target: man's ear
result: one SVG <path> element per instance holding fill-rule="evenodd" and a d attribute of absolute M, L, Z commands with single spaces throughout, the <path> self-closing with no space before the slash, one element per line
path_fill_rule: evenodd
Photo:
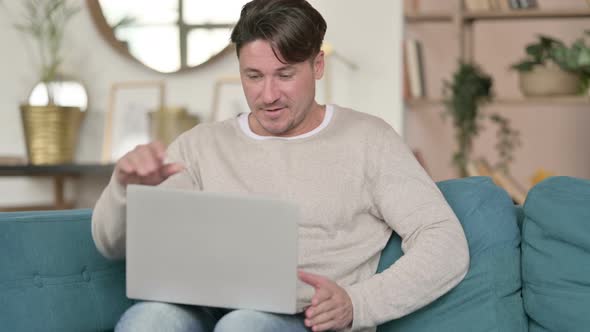
<path fill-rule="evenodd" d="M 314 75 L 315 79 L 318 80 L 322 78 L 324 73 L 325 63 L 325 55 L 323 50 L 320 50 L 320 51 L 316 56 L 313 61 L 313 65 Z"/>

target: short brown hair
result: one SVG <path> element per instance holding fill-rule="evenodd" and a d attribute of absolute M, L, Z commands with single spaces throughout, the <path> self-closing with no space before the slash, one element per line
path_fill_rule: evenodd
<path fill-rule="evenodd" d="M 320 51 L 327 27 L 325 20 L 317 10 L 304 0 L 253 0 L 245 5 L 242 9 L 240 18 L 233 30 L 231 36 L 231 41 L 235 44 L 238 58 L 241 49 L 245 44 L 257 40 L 264 40 L 270 42 L 273 51 L 279 60 L 283 59 L 288 63 L 299 63 L 315 57 Z"/>

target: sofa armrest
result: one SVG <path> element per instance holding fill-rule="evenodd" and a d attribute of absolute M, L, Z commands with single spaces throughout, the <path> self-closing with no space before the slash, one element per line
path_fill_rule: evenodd
<path fill-rule="evenodd" d="M 0 320 L 7 331 L 83 331 L 112 329 L 118 319 L 127 307 L 133 303 L 125 297 L 125 262 L 113 262 L 105 259 L 98 253 L 91 236 L 91 210 L 65 210 L 63 211 L 48 211 L 0 213 L 0 305 Z"/>

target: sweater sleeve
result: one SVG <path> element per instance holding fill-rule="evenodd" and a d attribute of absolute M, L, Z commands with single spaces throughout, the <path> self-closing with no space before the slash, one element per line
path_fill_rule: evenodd
<path fill-rule="evenodd" d="M 404 255 L 385 271 L 359 283 L 346 287 L 353 304 L 353 331 L 378 325 L 408 314 L 428 304 L 444 294 L 457 285 L 466 274 L 469 264 L 469 256 L 467 242 L 461 225 L 436 185 L 418 163 L 409 149 L 392 128 L 388 126 L 374 152 L 379 154 L 372 159 L 375 163 L 368 170 L 369 187 L 373 198 L 373 214 L 387 223 L 401 238 Z"/>
<path fill-rule="evenodd" d="M 97 248 L 102 255 L 110 259 L 124 259 L 126 250 L 125 244 L 126 234 L 126 188 L 117 181 L 114 172 L 109 183 L 102 193 L 94 208 L 92 218 L 92 236 Z M 193 189 L 198 188 L 199 179 L 197 174 L 193 171 L 195 162 L 187 159 L 182 147 L 181 140 L 179 138 L 171 144 L 167 150 L 167 163 L 176 162 L 183 164 L 185 169 L 164 181 L 160 186 L 164 186 L 185 189 Z"/>

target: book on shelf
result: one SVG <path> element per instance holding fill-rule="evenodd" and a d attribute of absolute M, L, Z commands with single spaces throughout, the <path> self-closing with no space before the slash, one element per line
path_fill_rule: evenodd
<path fill-rule="evenodd" d="M 510 175 L 503 171 L 502 170 L 493 168 L 485 158 L 480 158 L 476 160 L 469 160 L 466 166 L 467 176 L 486 176 L 491 177 L 495 184 L 505 190 L 514 202 L 521 205 L 524 203 L 527 194 L 527 190 Z"/>
<path fill-rule="evenodd" d="M 466 169 L 468 177 L 469 176 L 487 176 L 492 177 L 493 172 L 492 168 L 487 161 L 483 158 L 478 158 L 480 159 L 473 160 L 469 160 L 466 165 Z"/>
<path fill-rule="evenodd" d="M 406 15 L 407 14 L 414 14 L 419 12 L 420 2 L 419 0 L 405 0 L 404 5 Z"/>
<path fill-rule="evenodd" d="M 503 1 L 499 0 L 489 0 L 489 5 L 491 10 L 493 11 L 497 11 L 501 10 L 501 8 L 500 3 Z"/>
<path fill-rule="evenodd" d="M 426 97 L 425 87 L 423 53 L 421 43 L 415 39 L 409 38 L 404 41 L 404 54 L 406 67 L 404 71 L 408 70 L 409 96 L 413 99 Z"/>
<path fill-rule="evenodd" d="M 475 165 L 475 162 L 472 160 L 468 160 L 465 166 L 465 171 L 466 169 L 467 176 L 472 177 L 476 176 L 480 176 Z"/>
<path fill-rule="evenodd" d="M 489 0 L 465 0 L 464 2 L 465 8 L 469 11 L 488 11 L 492 9 L 491 4 Z"/>
<path fill-rule="evenodd" d="M 530 9 L 537 8 L 537 1 L 535 0 L 518 0 L 518 2 L 520 6 L 519 8 L 522 9 Z"/>
<path fill-rule="evenodd" d="M 492 178 L 497 185 L 501 187 L 507 192 L 514 202 L 520 205 L 524 204 L 527 194 L 527 190 L 520 184 L 511 176 L 503 171 L 497 169 L 492 172 Z"/>
<path fill-rule="evenodd" d="M 515 10 L 522 9 L 533 9 L 538 7 L 538 4 L 536 0 L 505 0 L 503 1 L 508 1 L 510 8 Z"/>
<path fill-rule="evenodd" d="M 483 158 L 480 158 L 475 161 L 475 166 L 480 176 L 487 176 L 492 177 L 492 175 L 493 171 L 491 166 L 487 161 L 487 160 Z"/>
<path fill-rule="evenodd" d="M 465 0 L 464 4 L 467 10 L 472 12 L 493 11 L 505 11 L 525 9 L 531 9 L 539 7 L 536 0 Z"/>
<path fill-rule="evenodd" d="M 498 5 L 499 10 L 502 11 L 507 12 L 505 11 L 510 11 L 512 8 L 510 4 L 510 0 L 496 0 L 496 1 Z"/>
<path fill-rule="evenodd" d="M 520 6 L 520 1 L 518 0 L 507 0 L 509 3 L 511 9 L 518 9 L 522 8 Z"/>
<path fill-rule="evenodd" d="M 402 62 L 403 60 L 402 70 L 403 78 L 402 76 L 403 89 L 402 94 L 403 100 L 407 102 L 408 101 L 412 99 L 411 88 L 411 86 L 409 74 L 408 63 L 406 53 L 406 41 L 402 42 Z"/>

